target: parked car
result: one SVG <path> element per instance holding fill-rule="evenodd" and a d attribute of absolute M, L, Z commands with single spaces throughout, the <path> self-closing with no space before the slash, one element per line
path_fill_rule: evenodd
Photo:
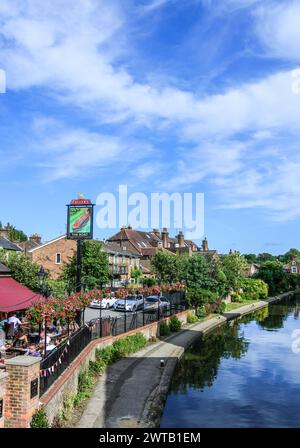
<path fill-rule="evenodd" d="M 134 312 L 140 309 L 143 309 L 143 306 L 144 300 L 142 295 L 130 295 L 132 296 L 127 296 L 126 299 L 119 299 L 114 305 L 114 309 L 117 311 L 128 311 Z M 126 310 L 125 309 L 125 303 L 126 305 Z"/>
<path fill-rule="evenodd" d="M 99 309 L 100 308 L 104 309 L 108 309 L 114 306 L 114 305 L 117 301 L 117 299 L 113 296 L 105 298 L 104 298 L 101 300 L 93 300 L 90 305 L 90 308 L 95 308 Z"/>
<path fill-rule="evenodd" d="M 169 300 L 164 297 L 161 297 L 156 295 L 152 295 L 145 298 L 144 308 L 144 312 L 151 313 L 157 312 L 159 307 L 159 310 L 163 313 L 169 310 L 171 306 Z"/>

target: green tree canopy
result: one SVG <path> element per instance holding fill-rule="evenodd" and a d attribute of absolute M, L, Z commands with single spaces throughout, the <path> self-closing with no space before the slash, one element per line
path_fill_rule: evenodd
<path fill-rule="evenodd" d="M 270 295 L 286 291 L 289 289 L 289 278 L 288 274 L 283 271 L 283 266 L 281 262 L 277 261 L 269 261 L 262 263 L 258 272 L 254 277 L 261 279 L 269 285 L 269 291 Z"/>
<path fill-rule="evenodd" d="M 36 274 L 39 271 L 40 267 L 37 263 L 32 262 L 31 260 L 22 253 L 8 251 L 10 252 L 6 253 L 2 249 L 0 252 L 0 261 L 4 264 L 11 270 L 11 274 L 14 279 L 20 283 L 35 291 L 39 291 L 40 287 L 38 282 L 38 278 Z"/>
<path fill-rule="evenodd" d="M 103 251 L 102 244 L 100 241 L 87 241 L 89 240 L 83 242 L 82 249 L 82 270 L 81 277 L 84 288 L 88 290 L 96 289 L 104 286 L 108 281 L 110 277 L 109 272 L 109 262 L 107 253 Z M 76 277 L 77 255 L 75 254 L 69 264 L 64 264 L 63 271 L 61 278 L 66 281 L 74 287 L 76 283 Z"/>
<path fill-rule="evenodd" d="M 237 286 L 237 280 L 248 267 L 248 264 L 245 258 L 238 252 L 233 252 L 229 254 L 222 257 L 221 262 L 221 268 L 225 275 L 227 280 L 227 284 L 229 288 L 236 290 Z"/>

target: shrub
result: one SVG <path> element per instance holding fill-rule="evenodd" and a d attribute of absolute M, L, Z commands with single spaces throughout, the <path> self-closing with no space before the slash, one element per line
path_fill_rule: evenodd
<path fill-rule="evenodd" d="M 168 323 L 163 321 L 162 323 L 161 321 L 159 328 L 160 336 L 166 336 L 170 334 L 170 329 Z"/>
<path fill-rule="evenodd" d="M 180 320 L 176 317 L 178 316 L 172 316 L 170 319 L 169 324 L 169 328 L 171 332 L 178 332 L 181 328 L 182 324 Z"/>
<path fill-rule="evenodd" d="M 225 302 L 221 300 L 219 304 L 218 302 L 216 305 L 216 308 L 215 312 L 219 314 L 221 314 L 225 311 L 226 307 L 226 303 Z"/>
<path fill-rule="evenodd" d="M 202 318 L 206 316 L 206 310 L 204 306 L 202 306 L 198 308 L 196 312 L 197 319 L 198 318 Z"/>
<path fill-rule="evenodd" d="M 31 428 L 48 428 L 50 427 L 47 415 L 44 409 L 39 409 L 33 416 L 30 424 Z"/>
<path fill-rule="evenodd" d="M 189 312 L 187 315 L 187 322 L 190 323 L 194 323 L 198 322 L 198 318 L 197 317 L 193 312 Z"/>

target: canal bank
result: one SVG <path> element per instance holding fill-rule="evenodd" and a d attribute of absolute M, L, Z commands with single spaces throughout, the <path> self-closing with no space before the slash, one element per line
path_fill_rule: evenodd
<path fill-rule="evenodd" d="M 248 305 L 244 305 L 233 311 L 190 325 L 183 330 L 163 341 L 156 343 L 134 355 L 109 366 L 104 375 L 99 379 L 93 395 L 88 404 L 81 418 L 77 427 L 113 428 L 138 427 L 158 427 L 172 377 L 178 360 L 182 357 L 186 349 L 200 336 L 210 332 L 217 327 L 231 320 L 265 307 L 272 303 L 290 295 L 290 292 L 267 300 Z M 161 367 L 161 361 L 165 363 Z"/>

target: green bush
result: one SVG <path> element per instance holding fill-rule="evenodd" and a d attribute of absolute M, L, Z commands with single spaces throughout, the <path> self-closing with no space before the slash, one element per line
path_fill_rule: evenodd
<path fill-rule="evenodd" d="M 194 323 L 198 322 L 198 318 L 197 317 L 193 312 L 189 312 L 187 315 L 187 322 L 190 323 Z"/>
<path fill-rule="evenodd" d="M 44 409 L 39 409 L 33 416 L 30 424 L 31 428 L 48 428 L 50 427 L 47 415 Z"/>
<path fill-rule="evenodd" d="M 196 313 L 197 318 L 202 318 L 206 316 L 206 310 L 204 306 L 200 306 L 202 307 L 197 308 Z"/>
<path fill-rule="evenodd" d="M 161 321 L 159 328 L 160 336 L 166 336 L 170 334 L 170 329 L 168 323 L 163 321 L 162 323 Z"/>
<path fill-rule="evenodd" d="M 180 320 L 176 317 L 178 316 L 172 316 L 170 319 L 169 324 L 169 328 L 171 332 L 178 332 L 181 328 L 182 324 Z"/>
<path fill-rule="evenodd" d="M 225 312 L 226 308 L 226 303 L 223 301 L 221 301 L 218 305 L 217 303 L 216 309 L 216 313 L 221 314 L 224 312 Z"/>

